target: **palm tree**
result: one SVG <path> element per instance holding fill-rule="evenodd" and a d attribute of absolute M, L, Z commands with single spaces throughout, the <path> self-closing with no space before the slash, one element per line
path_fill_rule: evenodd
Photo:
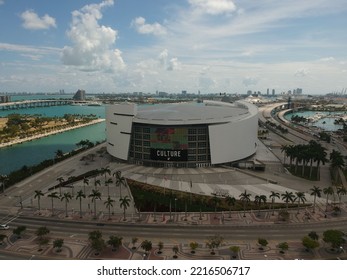
<path fill-rule="evenodd" d="M 257 214 L 259 217 L 260 213 L 261 204 L 263 201 L 265 205 L 267 199 L 265 195 L 256 195 L 255 198 L 254 202 L 258 207 L 258 214 Z"/>
<path fill-rule="evenodd" d="M 130 201 L 131 201 L 129 197 L 127 196 L 126 195 L 123 199 L 122 197 L 119 199 L 120 203 L 120 207 L 123 208 L 123 221 L 127 220 L 126 219 L 126 210 L 130 205 Z"/>
<path fill-rule="evenodd" d="M 85 193 L 81 190 L 80 189 L 77 193 L 76 198 L 76 200 L 79 199 L 80 213 L 80 218 L 82 218 L 82 198 L 86 198 L 86 197 Z"/>
<path fill-rule="evenodd" d="M 321 197 L 321 194 L 322 190 L 318 187 L 314 186 L 310 189 L 311 193 L 310 194 L 314 196 L 313 212 L 314 213 L 315 213 L 316 199 L 317 197 Z"/>
<path fill-rule="evenodd" d="M 91 197 L 92 199 L 93 204 L 94 202 L 94 219 L 96 219 L 96 201 L 97 199 L 101 200 L 101 194 L 99 190 L 95 189 L 93 189 L 91 194 L 87 197 Z"/>
<path fill-rule="evenodd" d="M 225 199 L 226 202 L 229 207 L 229 218 L 231 218 L 231 207 L 235 206 L 236 202 L 236 198 L 232 196 L 227 195 Z"/>
<path fill-rule="evenodd" d="M 122 194 L 121 189 L 122 185 L 126 186 L 126 181 L 125 177 L 122 176 L 121 171 L 117 171 L 112 175 L 116 177 L 116 186 L 120 188 L 120 198 L 122 198 Z"/>
<path fill-rule="evenodd" d="M 106 178 L 107 174 L 110 175 L 111 173 L 111 171 L 109 167 L 104 167 L 106 168 L 101 168 L 101 174 L 104 175 L 105 175 L 105 181 L 106 183 Z"/>
<path fill-rule="evenodd" d="M 108 178 L 106 182 L 105 180 L 105 185 L 107 186 L 108 194 L 109 197 L 109 184 L 113 183 L 113 181 L 110 177 L 109 180 Z"/>
<path fill-rule="evenodd" d="M 97 181 L 95 178 L 94 183 L 95 189 L 97 189 L 97 186 L 101 186 L 101 181 L 98 179 Z"/>
<path fill-rule="evenodd" d="M 339 204 L 341 204 L 342 195 L 346 195 L 347 193 L 346 187 L 345 189 L 343 186 L 341 186 L 337 188 L 337 194 L 339 198 Z"/>
<path fill-rule="evenodd" d="M 244 202 L 243 203 L 243 207 L 244 211 L 243 217 L 246 217 L 245 213 L 247 204 L 251 201 L 250 200 L 251 194 L 249 193 L 247 193 L 246 189 L 244 192 L 239 195 L 240 199 L 240 201 Z"/>
<path fill-rule="evenodd" d="M 2 185 L 2 192 L 4 193 L 5 191 L 5 187 L 6 183 L 9 179 L 7 175 L 0 175 L 0 181 Z"/>
<path fill-rule="evenodd" d="M 68 192 L 65 192 L 61 198 L 61 201 L 65 200 L 65 205 L 66 217 L 68 217 L 67 205 L 70 200 L 72 199 L 72 195 Z"/>
<path fill-rule="evenodd" d="M 274 211 L 274 207 L 275 199 L 277 198 L 279 199 L 280 198 L 280 194 L 278 192 L 272 191 L 271 190 L 271 195 L 270 193 L 269 198 L 271 198 L 271 207 L 273 211 L 272 215 L 274 215 L 275 209 Z"/>
<path fill-rule="evenodd" d="M 65 181 L 63 177 L 58 177 L 57 179 L 59 182 L 59 187 L 60 197 L 62 194 L 61 189 L 63 181 L 64 182 Z"/>
<path fill-rule="evenodd" d="M 40 212 L 40 202 L 41 196 L 44 196 L 43 192 L 40 190 L 35 190 L 35 193 L 34 198 L 37 198 L 38 200 L 38 209 Z"/>
<path fill-rule="evenodd" d="M 104 203 L 104 204 L 108 210 L 108 211 L 109 218 L 107 219 L 111 220 L 111 207 L 113 207 L 113 204 L 114 200 L 110 198 L 110 197 L 109 195 L 107 199 Z"/>
<path fill-rule="evenodd" d="M 58 193 L 59 192 L 53 192 L 47 195 L 47 196 L 51 198 L 51 206 L 52 216 L 54 216 L 54 199 L 59 198 Z"/>
<path fill-rule="evenodd" d="M 326 207 L 325 212 L 327 212 L 328 206 L 328 201 L 329 195 L 333 195 L 334 193 L 334 191 L 332 187 L 330 186 L 325 188 L 324 187 L 323 192 L 326 196 Z"/>
<path fill-rule="evenodd" d="M 291 192 L 286 191 L 284 194 L 281 194 L 282 200 L 285 201 L 286 205 L 286 209 L 288 210 L 288 206 L 289 202 L 293 202 L 295 197 L 295 195 Z"/>
<path fill-rule="evenodd" d="M 147 255 L 150 250 L 151 252 L 152 248 L 152 242 L 147 240 L 145 240 L 141 243 L 141 247 L 144 251 L 145 249 L 145 254 Z"/>
<path fill-rule="evenodd" d="M 158 254 L 161 254 L 162 252 L 163 247 L 164 249 L 164 243 L 161 241 L 159 241 L 158 244 Z"/>
<path fill-rule="evenodd" d="M 86 193 L 85 187 L 87 186 L 85 185 L 89 185 L 89 179 L 88 178 L 84 178 L 83 181 L 83 185 L 84 189 L 83 192 Z"/>
<path fill-rule="evenodd" d="M 294 200 L 295 202 L 297 199 L 298 203 L 298 212 L 299 214 L 299 209 L 301 201 L 304 204 L 306 200 L 305 193 L 303 192 L 296 192 L 296 196 Z"/>
<path fill-rule="evenodd" d="M 69 181 L 72 188 L 72 196 L 74 196 L 74 182 L 76 179 L 76 177 L 74 176 L 70 176 L 69 178 L 68 176 L 68 181 Z"/>
<path fill-rule="evenodd" d="M 335 170 L 335 176 L 334 174 L 335 180 L 337 180 L 338 174 L 338 170 L 344 166 L 345 165 L 344 161 L 343 156 L 340 151 L 333 150 L 330 155 L 331 165 L 332 169 Z"/>
<path fill-rule="evenodd" d="M 122 245 L 122 241 L 123 237 L 116 236 L 112 235 L 113 236 L 110 236 L 108 241 L 107 242 L 108 244 L 112 246 L 112 251 L 114 251 L 118 250 L 118 248 Z"/>

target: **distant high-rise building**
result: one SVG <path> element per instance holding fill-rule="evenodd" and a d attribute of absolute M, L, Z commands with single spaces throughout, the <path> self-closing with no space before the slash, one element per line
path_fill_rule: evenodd
<path fill-rule="evenodd" d="M 302 89 L 301 88 L 297 88 L 296 90 L 296 94 L 302 94 Z"/>
<path fill-rule="evenodd" d="M 272 89 L 272 94 L 274 97 L 275 93 L 275 89 Z"/>
<path fill-rule="evenodd" d="M 82 101 L 86 99 L 85 92 L 85 90 L 81 90 L 79 89 L 75 94 L 73 97 L 73 101 L 74 100 Z"/>
<path fill-rule="evenodd" d="M 182 95 L 187 95 L 187 91 L 186 90 L 182 90 Z"/>
<path fill-rule="evenodd" d="M 7 95 L 3 95 L 1 96 L 0 97 L 0 103 L 4 103 L 11 102 L 11 97 Z"/>
<path fill-rule="evenodd" d="M 270 91 L 268 87 L 267 89 L 267 94 L 268 96 Z"/>

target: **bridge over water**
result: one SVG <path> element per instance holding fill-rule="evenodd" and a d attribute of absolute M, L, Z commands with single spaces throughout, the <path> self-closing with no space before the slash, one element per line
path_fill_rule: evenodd
<path fill-rule="evenodd" d="M 30 100 L 20 101 L 14 102 L 0 103 L 0 110 L 11 110 L 28 108 L 41 107 L 57 106 L 68 105 L 73 103 L 73 100 L 67 100 L 63 99 L 55 100 L 51 99 L 53 100 Z"/>

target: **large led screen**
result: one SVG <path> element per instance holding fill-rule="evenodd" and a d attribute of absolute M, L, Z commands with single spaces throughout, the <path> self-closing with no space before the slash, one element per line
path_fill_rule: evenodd
<path fill-rule="evenodd" d="M 187 161 L 188 138 L 187 133 L 188 135 L 187 128 L 161 127 L 152 127 L 150 131 L 151 155 L 152 160 L 178 161 Z"/>

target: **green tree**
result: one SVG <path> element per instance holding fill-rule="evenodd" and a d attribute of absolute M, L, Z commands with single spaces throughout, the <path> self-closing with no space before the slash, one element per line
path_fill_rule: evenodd
<path fill-rule="evenodd" d="M 22 234 L 26 229 L 26 226 L 18 226 L 17 228 L 13 229 L 13 234 L 14 234 L 16 235 L 18 239 L 20 239 Z"/>
<path fill-rule="evenodd" d="M 268 241 L 266 239 L 262 238 L 258 238 L 258 243 L 261 247 L 262 250 L 265 246 L 267 246 L 268 245 Z"/>
<path fill-rule="evenodd" d="M 98 231 L 93 231 L 89 233 L 89 238 L 88 238 L 90 242 L 91 247 L 96 251 L 96 254 L 99 254 L 106 246 L 104 239 L 102 238 L 102 234 L 101 232 L 97 230 Z"/>
<path fill-rule="evenodd" d="M 138 242 L 138 238 L 137 237 L 133 237 L 131 241 L 132 245 L 132 248 L 133 250 L 136 249 L 135 243 L 136 244 Z"/>
<path fill-rule="evenodd" d="M 198 248 L 199 244 L 196 242 L 191 242 L 190 241 L 189 246 L 191 250 L 191 253 L 194 254 L 196 249 Z"/>
<path fill-rule="evenodd" d="M 319 242 L 316 240 L 314 240 L 308 236 L 304 236 L 302 239 L 302 244 L 306 249 L 307 251 L 312 250 L 318 247 L 319 247 Z"/>
<path fill-rule="evenodd" d="M 40 200 L 42 196 L 44 196 L 43 192 L 40 190 L 35 190 L 35 193 L 34 198 L 37 198 L 38 202 L 38 210 L 40 211 L 41 209 Z"/>
<path fill-rule="evenodd" d="M 95 189 L 93 189 L 91 194 L 88 196 L 91 197 L 92 201 L 94 204 L 94 219 L 96 219 L 97 218 L 96 213 L 96 202 L 98 199 L 101 200 L 101 192 L 99 190 Z"/>
<path fill-rule="evenodd" d="M 240 200 L 243 204 L 243 208 L 244 212 L 243 217 L 246 217 L 245 210 L 246 212 L 246 208 L 248 204 L 250 201 L 251 194 L 249 193 L 247 193 L 246 189 L 244 192 L 239 195 L 240 199 Z"/>
<path fill-rule="evenodd" d="M 62 190 L 61 189 L 63 185 L 64 180 L 65 181 L 63 177 L 58 177 L 57 179 L 59 183 L 59 192 L 61 197 L 62 194 Z"/>
<path fill-rule="evenodd" d="M 126 219 L 126 210 L 130 205 L 130 201 L 131 201 L 129 197 L 127 196 L 123 197 L 122 199 L 122 197 L 119 199 L 120 203 L 120 207 L 123 208 L 123 221 L 127 220 Z"/>
<path fill-rule="evenodd" d="M 275 212 L 274 207 L 275 199 L 278 198 L 278 199 L 280 198 L 280 194 L 278 192 L 272 191 L 271 190 L 271 195 L 270 193 L 269 197 L 271 200 L 271 206 L 272 210 L 273 210 L 272 214 L 273 216 Z"/>
<path fill-rule="evenodd" d="M 316 240 L 317 240 L 318 242 L 319 236 L 315 231 L 311 231 L 308 235 L 311 239 Z"/>
<path fill-rule="evenodd" d="M 296 192 L 296 196 L 294 200 L 294 201 L 298 201 L 298 214 L 299 212 L 300 203 L 303 203 L 304 204 L 306 200 L 305 193 L 303 192 Z"/>
<path fill-rule="evenodd" d="M 288 210 L 288 206 L 289 202 L 293 202 L 295 197 L 295 195 L 291 192 L 286 191 L 284 194 L 281 194 L 282 200 L 285 201 L 286 205 L 286 209 Z"/>
<path fill-rule="evenodd" d="M 54 199 L 58 199 L 59 197 L 58 192 L 53 192 L 49 194 L 48 193 L 47 197 L 51 198 L 51 208 L 52 216 L 54 216 Z"/>
<path fill-rule="evenodd" d="M 288 250 L 289 248 L 289 246 L 287 242 L 282 242 L 278 244 L 279 249 L 281 250 L 280 252 L 284 254 L 284 252 Z"/>
<path fill-rule="evenodd" d="M 89 179 L 88 178 L 84 178 L 83 181 L 83 191 L 86 195 L 86 189 L 85 191 L 86 185 L 89 185 Z"/>
<path fill-rule="evenodd" d="M 330 186 L 325 188 L 324 187 L 323 192 L 326 196 L 326 207 L 325 211 L 327 212 L 328 208 L 329 198 L 329 196 L 334 194 L 334 191 L 332 187 Z"/>
<path fill-rule="evenodd" d="M 65 201 L 65 212 L 67 218 L 68 216 L 68 212 L 67 208 L 68 202 L 72 199 L 72 195 L 68 192 L 65 192 L 61 198 L 61 201 Z"/>
<path fill-rule="evenodd" d="M 152 250 L 152 242 L 148 240 L 144 240 L 141 244 L 141 247 L 144 251 L 145 249 L 145 254 L 148 255 L 148 252 Z"/>
<path fill-rule="evenodd" d="M 108 196 L 107 200 L 104 203 L 104 204 L 108 210 L 108 216 L 109 216 L 108 220 L 111 220 L 111 209 L 113 206 L 113 204 L 114 200 L 110 198 L 112 197 Z"/>
<path fill-rule="evenodd" d="M 56 248 L 57 249 L 56 252 L 61 252 L 62 250 L 63 245 L 64 243 L 64 239 L 60 238 L 56 239 L 53 242 L 53 248 Z"/>
<path fill-rule="evenodd" d="M 232 256 L 234 259 L 237 258 L 238 254 L 240 250 L 240 247 L 238 246 L 230 246 L 229 249 L 233 254 L 233 256 Z"/>
<path fill-rule="evenodd" d="M 79 200 L 80 216 L 81 219 L 82 217 L 82 199 L 86 198 L 86 197 L 85 193 L 81 190 L 79 190 L 76 195 L 76 200 Z"/>
<path fill-rule="evenodd" d="M 316 199 L 318 196 L 320 199 L 322 191 L 319 187 L 314 186 L 310 189 L 311 193 L 310 194 L 314 196 L 313 212 L 314 213 L 315 213 Z"/>
<path fill-rule="evenodd" d="M 323 241 L 331 244 L 332 248 L 338 248 L 343 244 L 345 243 L 344 237 L 344 233 L 342 231 L 338 230 L 328 230 L 323 232 Z"/>
<path fill-rule="evenodd" d="M 258 208 L 258 212 L 257 216 L 260 216 L 261 203 L 263 202 L 265 204 L 267 200 L 266 196 L 264 195 L 256 195 L 255 198 L 254 202 L 256 206 L 257 204 Z"/>
<path fill-rule="evenodd" d="M 231 209 L 234 205 L 235 207 L 236 202 L 236 198 L 232 196 L 227 195 L 225 199 L 226 202 L 229 207 L 229 218 L 231 218 Z"/>
<path fill-rule="evenodd" d="M 336 192 L 338 196 L 339 200 L 339 204 L 341 204 L 342 196 L 342 195 L 346 195 L 347 193 L 347 191 L 345 187 L 341 186 L 339 187 L 338 187 Z"/>
<path fill-rule="evenodd" d="M 110 236 L 108 241 L 106 241 L 108 242 L 106 243 L 113 247 L 112 248 L 113 251 L 117 251 L 122 244 L 123 237 L 118 237 L 120 236 L 111 235 L 113 236 Z"/>
<path fill-rule="evenodd" d="M 50 239 L 46 236 L 50 233 L 50 231 L 47 227 L 43 226 L 38 228 L 35 233 L 38 238 L 39 249 L 40 251 L 42 250 L 41 246 L 48 244 L 49 240 Z"/>
<path fill-rule="evenodd" d="M 117 187 L 119 187 L 120 194 L 120 198 L 122 198 L 122 185 L 125 186 L 126 186 L 126 180 L 124 176 L 123 178 L 121 171 L 117 171 L 112 175 L 116 177 L 116 182 L 115 182 Z"/>

